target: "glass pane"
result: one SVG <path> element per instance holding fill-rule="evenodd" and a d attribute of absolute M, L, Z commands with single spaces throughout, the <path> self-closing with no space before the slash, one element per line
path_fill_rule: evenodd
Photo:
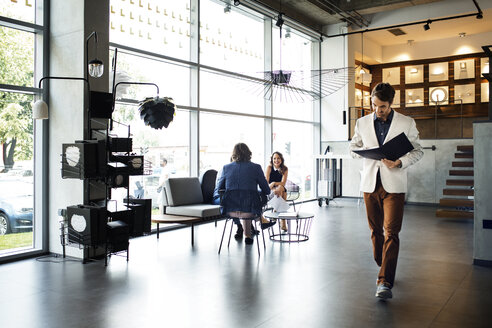
<path fill-rule="evenodd" d="M 34 82 L 33 78 L 34 74 L 34 34 L 5 27 L 0 27 L 0 83 L 21 86 L 25 86 L 32 87 Z"/>
<path fill-rule="evenodd" d="M 110 41 L 116 43 L 126 45 L 131 47 L 161 54 L 182 59 L 189 60 L 190 56 L 191 23 L 190 14 L 190 0 L 178 0 L 168 1 L 152 0 L 146 1 L 138 0 L 132 1 L 110 0 Z"/>
<path fill-rule="evenodd" d="M 312 191 L 313 163 L 313 125 L 311 124 L 282 121 L 275 120 L 273 123 L 273 150 L 282 153 L 285 160 L 285 165 L 289 168 L 288 179 L 300 187 L 301 196 L 300 199 L 307 199 L 311 198 L 315 195 Z"/>
<path fill-rule="evenodd" d="M 240 142 L 247 144 L 252 153 L 252 161 L 263 166 L 264 152 L 264 120 L 259 118 L 246 117 L 242 117 L 227 115 L 200 113 L 200 174 L 209 169 L 216 169 L 218 172 L 225 164 L 229 163 L 234 145 Z"/>
<path fill-rule="evenodd" d="M 239 112 L 262 115 L 264 112 L 264 101 L 262 95 L 263 89 L 263 85 L 259 84 L 254 84 L 234 78 L 228 77 L 215 73 L 202 70 L 200 76 L 200 106 L 205 108 L 235 112 Z"/>
<path fill-rule="evenodd" d="M 34 23 L 35 19 L 35 15 L 36 1 L 34 0 L 22 0 L 17 1 L 7 0 L 0 0 L 0 16 L 2 16 L 27 22 Z"/>
<path fill-rule="evenodd" d="M 424 93 L 422 88 L 417 88 L 419 89 L 406 89 L 406 97 L 405 99 L 406 107 L 410 107 L 423 106 Z"/>
<path fill-rule="evenodd" d="M 392 68 L 385 68 L 382 70 L 383 78 L 383 82 L 388 83 L 394 86 L 400 84 L 400 67 L 394 67 Z"/>
<path fill-rule="evenodd" d="M 190 69 L 186 66 L 179 65 L 151 59 L 119 51 L 116 59 L 118 60 L 116 71 L 117 71 L 116 82 L 118 83 L 123 81 L 130 82 L 150 82 L 159 85 L 160 96 L 171 97 L 175 103 L 184 106 L 189 105 L 190 100 L 188 87 L 183 86 L 190 86 Z M 130 85 L 120 84 L 117 88 L 117 99 L 122 97 L 127 99 L 142 100 L 147 97 L 152 97 L 156 95 L 156 89 L 152 86 Z M 113 74 L 110 75 L 110 88 L 112 88 L 112 82 Z M 112 52 L 110 57 L 114 57 L 114 52 Z"/>
<path fill-rule="evenodd" d="M 489 84 L 488 82 L 486 83 L 481 83 L 481 102 L 488 102 L 489 100 Z"/>
<path fill-rule="evenodd" d="M 448 64 L 447 62 L 443 62 L 441 63 L 437 63 L 429 64 L 429 82 L 442 81 L 447 81 L 448 79 Z"/>
<path fill-rule="evenodd" d="M 264 35 L 263 20 L 246 11 L 245 7 L 228 5 L 222 2 L 208 0 L 201 2 L 200 14 L 201 18 L 200 35 L 200 60 L 202 64 L 236 72 L 240 72 L 247 75 L 256 75 L 256 73 L 264 71 L 264 61 L 263 57 L 264 41 Z"/>
<path fill-rule="evenodd" d="M 273 102 L 273 116 L 276 117 L 295 119 L 307 121 L 312 121 L 313 117 L 313 101 L 299 102 L 294 102 L 296 101 L 288 102 L 278 100 Z"/>
<path fill-rule="evenodd" d="M 311 90 L 312 86 L 311 76 L 312 66 L 312 42 L 306 37 L 295 32 L 289 28 L 284 28 L 282 38 L 280 40 L 280 28 L 274 27 L 272 32 L 273 34 L 273 55 L 272 60 L 273 70 L 279 70 L 292 72 L 290 79 L 289 86 L 306 90 Z M 312 101 L 308 100 L 297 91 L 291 89 L 287 89 L 280 92 L 273 92 L 272 97 L 274 102 L 273 115 L 277 117 L 306 120 L 312 120 Z"/>
<path fill-rule="evenodd" d="M 130 124 L 133 146 L 133 152 L 138 155 L 143 155 L 145 164 L 145 176 L 134 176 L 130 177 L 130 186 L 129 191 L 131 196 L 136 197 L 142 192 L 139 186 L 143 187 L 143 198 L 150 198 L 155 209 L 159 207 L 161 194 L 156 191 L 162 174 L 164 174 L 164 169 L 161 165 L 163 159 L 167 160 L 166 170 L 168 177 L 182 177 L 189 176 L 189 154 L 190 150 L 189 131 L 189 111 L 178 110 L 173 120 L 168 127 L 158 130 L 147 127 L 140 118 L 138 111 L 138 106 L 117 104 L 113 115 L 113 119 L 118 122 L 124 123 L 125 125 L 117 124 L 114 125 L 113 133 L 119 136 L 127 136 L 128 130 L 126 125 Z M 112 198 L 121 202 L 126 195 L 126 189 L 120 188 L 112 190 Z"/>
<path fill-rule="evenodd" d="M 455 103 L 459 103 L 458 104 L 462 102 L 463 104 L 470 103 L 475 103 L 475 84 L 468 84 L 464 85 L 455 85 Z"/>
<path fill-rule="evenodd" d="M 481 58 L 481 72 L 482 74 L 489 73 L 490 67 L 489 58 Z"/>
<path fill-rule="evenodd" d="M 418 83 L 422 83 L 423 81 L 423 65 L 416 65 L 414 66 L 406 66 L 405 69 L 405 83 L 407 84 Z"/>
<path fill-rule="evenodd" d="M 32 232 L 33 222 L 33 134 L 33 125 L 31 104 L 34 96 L 16 93 L 0 92 L 0 142 L 2 146 L 2 156 L 0 164 L 0 255 L 22 248 L 31 248 L 33 244 L 33 236 Z"/>
<path fill-rule="evenodd" d="M 459 60 L 454 62 L 454 78 L 455 80 L 464 79 L 474 78 L 475 76 L 475 60 L 473 59 L 470 59 L 466 60 Z"/>

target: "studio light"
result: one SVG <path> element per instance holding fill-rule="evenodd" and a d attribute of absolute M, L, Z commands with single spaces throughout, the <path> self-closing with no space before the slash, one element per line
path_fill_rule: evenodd
<path fill-rule="evenodd" d="M 49 117 L 48 106 L 44 100 L 40 99 L 35 102 L 33 106 L 33 114 L 32 112 L 33 119 L 48 119 Z M 45 80 L 49 79 L 68 80 L 82 80 L 86 82 L 89 88 L 89 85 L 88 80 L 84 78 L 72 77 L 53 77 L 47 76 L 40 79 L 38 88 L 39 87 L 41 89 L 42 82 Z"/>
<path fill-rule="evenodd" d="M 282 13 L 279 13 L 277 20 L 275 24 L 277 27 L 281 28 L 283 25 L 284 24 L 283 15 Z"/>
<path fill-rule="evenodd" d="M 47 119 L 49 118 L 48 111 L 48 105 L 43 100 L 39 100 L 35 102 L 33 106 L 33 111 L 32 115 L 33 119 Z"/>
<path fill-rule="evenodd" d="M 98 78 L 102 76 L 104 71 L 104 65 L 102 61 L 96 58 L 89 61 L 88 52 L 88 45 L 89 41 L 93 36 L 94 38 L 94 43 L 95 53 L 97 56 L 97 47 L 98 41 L 97 32 L 94 31 L 87 37 L 86 42 L 86 54 L 87 74 L 86 78 L 88 79 L 88 76 L 95 77 L 93 78 Z"/>
<path fill-rule="evenodd" d="M 430 29 L 430 25 L 432 22 L 433 21 L 429 20 L 427 22 L 423 27 L 425 31 L 428 31 Z"/>
<path fill-rule="evenodd" d="M 234 0 L 234 4 L 235 6 L 239 6 L 240 4 L 240 0 Z"/>

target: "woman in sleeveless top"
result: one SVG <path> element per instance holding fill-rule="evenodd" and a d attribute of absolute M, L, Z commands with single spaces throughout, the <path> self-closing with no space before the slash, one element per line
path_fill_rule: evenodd
<path fill-rule="evenodd" d="M 285 185 L 287 181 L 288 173 L 288 169 L 285 165 L 283 155 L 279 152 L 274 152 L 271 157 L 269 166 L 267 167 L 265 175 L 266 179 L 267 180 L 272 191 L 276 196 L 281 197 L 285 200 L 287 196 Z M 287 231 L 286 221 L 281 219 L 281 224 L 280 226 L 282 230 Z"/>

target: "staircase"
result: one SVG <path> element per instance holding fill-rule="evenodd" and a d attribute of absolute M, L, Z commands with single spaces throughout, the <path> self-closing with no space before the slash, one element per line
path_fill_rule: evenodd
<path fill-rule="evenodd" d="M 474 204 L 473 195 L 474 197 L 474 192 L 473 188 L 474 184 L 473 175 L 474 177 L 473 164 L 473 146 L 463 145 L 461 146 L 457 146 L 457 151 L 455 154 L 455 159 L 452 163 L 452 168 L 449 172 L 450 178 L 446 180 L 446 187 L 443 191 L 444 198 L 440 199 L 439 207 L 436 212 L 436 217 L 455 218 L 473 218 L 474 216 L 473 210 Z"/>

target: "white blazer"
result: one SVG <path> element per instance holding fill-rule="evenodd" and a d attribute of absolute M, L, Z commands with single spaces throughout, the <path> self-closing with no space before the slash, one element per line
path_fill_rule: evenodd
<path fill-rule="evenodd" d="M 414 149 L 398 159 L 402 161 L 402 168 L 389 168 L 379 160 L 375 160 L 363 158 L 363 169 L 361 178 L 360 191 L 369 193 L 375 190 L 378 169 L 380 171 L 381 183 L 386 192 L 391 193 L 407 193 L 407 175 L 406 168 L 413 164 L 422 158 L 423 154 L 422 148 L 419 142 L 419 133 L 414 119 L 398 113 L 395 110 L 389 130 L 384 142 L 385 143 L 403 132 L 412 144 Z M 374 117 L 375 113 L 357 119 L 355 127 L 355 131 L 350 144 L 351 155 L 355 158 L 361 158 L 352 150 L 375 148 L 379 147 L 379 145 L 374 126 Z"/>

